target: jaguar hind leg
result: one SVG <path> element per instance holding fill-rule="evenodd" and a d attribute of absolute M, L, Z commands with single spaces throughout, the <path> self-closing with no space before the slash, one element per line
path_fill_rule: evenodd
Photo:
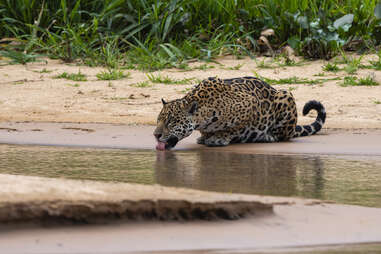
<path fill-rule="evenodd" d="M 275 100 L 274 106 L 276 114 L 275 115 L 275 122 L 271 131 L 274 137 L 278 141 L 286 141 L 293 137 L 295 132 L 295 129 L 297 121 L 297 111 L 295 101 L 293 95 L 289 92 L 284 90 L 280 90 L 277 95 L 277 97 Z"/>
<path fill-rule="evenodd" d="M 212 136 L 213 135 L 212 133 L 208 133 L 200 131 L 201 135 L 198 139 L 197 137 L 197 144 L 205 144 L 205 140 Z"/>

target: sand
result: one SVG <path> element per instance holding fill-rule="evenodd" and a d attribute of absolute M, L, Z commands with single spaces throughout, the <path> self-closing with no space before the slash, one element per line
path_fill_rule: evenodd
<path fill-rule="evenodd" d="M 153 87 L 138 88 L 133 85 L 148 80 L 147 73 L 135 70 L 126 70 L 125 73 L 130 72 L 130 77 L 121 80 L 111 81 L 105 81 L 97 80 L 96 74 L 105 69 L 99 67 L 95 68 L 60 63 L 57 59 L 23 65 L 0 65 L 0 122 L 30 121 L 47 122 L 113 123 L 126 124 L 136 123 L 153 125 L 161 108 L 160 98 L 168 100 L 182 97 L 199 80 L 214 76 L 221 78 L 230 78 L 244 76 L 253 76 L 255 72 L 262 76 L 274 79 L 286 78 L 295 76 L 309 79 L 343 77 L 348 75 L 343 71 L 334 74 L 327 72 L 324 77 L 313 76 L 321 72 L 325 61 L 309 61 L 301 66 L 285 67 L 280 67 L 272 69 L 261 69 L 257 67 L 256 61 L 261 62 L 264 58 L 259 58 L 255 61 L 249 58 L 239 60 L 232 57 L 225 57 L 216 60 L 222 65 L 211 63 L 206 65 L 215 67 L 204 70 L 195 69 L 188 71 L 173 69 L 154 72 L 149 74 L 167 76 L 177 80 L 186 78 L 193 79 L 193 84 L 181 85 L 149 84 Z M 371 87 L 341 87 L 342 80 L 335 80 L 316 85 L 299 84 L 295 85 L 276 85 L 275 88 L 292 90 L 300 113 L 306 102 L 312 99 L 320 100 L 326 107 L 327 115 L 326 128 L 381 128 L 381 86 Z M 79 71 L 87 76 L 88 81 L 82 82 L 53 78 L 62 72 L 75 73 Z M 362 77 L 372 74 L 377 82 L 381 83 L 381 71 L 365 69 L 360 69 L 357 76 Z M 305 117 L 300 116 L 300 123 L 309 123 L 316 116 L 312 115 Z M 375 55 L 368 55 L 363 58 L 364 65 L 371 59 L 375 59 Z M 239 70 L 228 69 L 238 65 L 243 65 Z M 205 63 L 197 62 L 189 66 L 196 67 Z M 264 61 L 272 61 L 267 57 Z M 45 70 L 50 73 L 40 73 Z"/>
<path fill-rule="evenodd" d="M 302 246 L 374 242 L 381 242 L 381 209 L 333 204 L 309 200 L 214 193 L 163 187 L 81 181 L 24 176 L 0 175 L 0 218 L 1 222 L 29 221 L 40 222 L 48 218 L 54 218 L 88 222 L 106 216 L 132 219 L 127 214 L 149 214 L 148 209 L 153 215 L 148 219 L 185 219 L 184 214 L 193 214 L 192 209 L 210 211 L 205 218 L 229 219 L 247 216 L 240 221 L 198 221 L 190 223 L 166 222 L 134 222 L 105 225 L 55 228 L 1 226 L 0 249 L 6 249 L 8 253 L 119 253 L 149 251 L 167 251 L 190 250 L 233 250 Z M 105 69 L 63 64 L 55 59 L 24 65 L 0 65 L 0 143 L 58 145 L 153 149 L 154 143 L 151 133 L 154 126 L 143 126 L 138 124 L 154 125 L 161 106 L 160 98 L 168 100 L 182 97 L 193 85 L 174 85 L 154 84 L 150 87 L 138 88 L 135 84 L 148 80 L 146 72 L 129 70 L 131 77 L 115 81 L 99 81 L 95 75 Z M 276 88 L 292 90 L 300 113 L 306 101 L 313 99 L 319 100 L 325 105 L 327 113 L 326 125 L 320 135 L 297 139 L 287 143 L 267 144 L 245 144 L 221 148 L 229 151 L 257 153 L 297 153 L 346 154 L 380 156 L 379 146 L 381 123 L 381 87 L 341 87 L 342 79 L 317 85 L 277 85 Z M 221 65 L 211 63 L 212 69 L 185 71 L 173 69 L 150 73 L 178 79 L 187 78 L 197 80 L 213 76 L 224 78 L 259 75 L 274 79 L 296 77 L 309 79 L 343 77 L 347 75 L 342 71 L 336 74 L 326 73 L 324 77 L 313 76 L 322 72 L 323 61 L 307 62 L 301 66 L 270 69 L 259 69 L 255 61 L 248 58 L 238 60 L 231 57 L 216 59 Z M 64 71 L 71 73 L 81 72 L 87 75 L 88 81 L 80 82 L 53 78 Z M 177 149 L 210 149 L 196 144 L 194 135 L 178 145 Z M 371 74 L 381 84 L 381 71 L 361 69 L 356 76 L 363 77 Z M 310 123 L 316 115 L 300 117 L 299 123 Z M 363 58 L 364 63 L 376 56 L 368 55 Z M 192 68 L 205 63 L 191 63 Z M 233 70 L 236 65 L 243 65 L 239 70 Z M 196 216 L 191 219 L 203 219 Z"/>
<path fill-rule="evenodd" d="M 146 125 L 127 125 L 83 123 L 41 123 L 37 122 L 21 123 L 6 122 L 0 124 L 0 144 L 44 145 L 67 146 L 101 148 L 136 149 L 155 149 L 156 143 L 154 136 L 152 134 L 155 127 Z M 324 129 L 323 131 L 314 136 L 296 138 L 287 142 L 275 143 L 264 143 L 236 144 L 223 147 L 212 148 L 197 144 L 196 140 L 200 135 L 198 131 L 194 132 L 191 136 L 181 140 L 173 150 L 210 150 L 257 154 L 314 154 L 337 155 L 374 156 L 381 156 L 381 151 L 380 147 L 381 139 L 381 130 L 369 129 L 352 130 L 338 129 Z"/>

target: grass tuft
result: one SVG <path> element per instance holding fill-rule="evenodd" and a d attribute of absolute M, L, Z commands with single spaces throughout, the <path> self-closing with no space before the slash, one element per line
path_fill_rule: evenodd
<path fill-rule="evenodd" d="M 342 56 L 344 60 L 347 65 L 344 68 L 345 71 L 349 74 L 355 74 L 360 67 L 362 66 L 361 61 L 363 57 L 364 56 L 362 56 L 358 58 L 346 55 L 343 53 L 342 52 Z"/>
<path fill-rule="evenodd" d="M 20 51 L 13 50 L 11 49 L 7 49 L 9 50 L 0 51 L 0 56 L 10 60 L 8 62 L 11 64 L 20 64 L 24 65 L 30 62 L 34 62 L 39 60 L 36 59 L 41 56 L 33 53 L 27 53 Z"/>
<path fill-rule="evenodd" d="M 189 84 L 195 79 L 193 78 L 186 78 L 179 80 L 173 79 L 167 76 L 163 76 L 160 74 L 155 75 L 153 74 L 147 74 L 147 78 L 153 83 L 171 84 Z"/>
<path fill-rule="evenodd" d="M 206 70 L 215 68 L 215 66 L 206 64 L 202 64 L 202 65 L 197 66 L 192 69 L 196 69 L 205 71 Z"/>
<path fill-rule="evenodd" d="M 242 64 L 237 64 L 237 65 L 230 67 L 226 68 L 229 70 L 238 70 L 244 65 Z"/>
<path fill-rule="evenodd" d="M 149 82 L 147 81 L 143 81 L 141 82 L 140 82 L 133 84 L 129 85 L 131 86 L 141 88 L 145 88 L 154 86 Z"/>
<path fill-rule="evenodd" d="M 255 74 L 256 76 L 266 82 L 271 85 L 275 85 L 292 84 L 310 84 L 308 85 L 322 84 L 328 81 L 336 80 L 340 80 L 341 78 L 339 77 L 323 79 L 314 79 L 300 78 L 295 76 L 287 78 L 275 79 L 268 78 L 261 76 L 259 76 L 256 72 Z"/>
<path fill-rule="evenodd" d="M 126 75 L 123 71 L 112 69 L 107 70 L 109 71 L 101 71 L 100 73 L 96 74 L 96 76 L 98 79 L 99 80 L 117 80 L 125 78 L 128 78 L 130 75 L 129 71 Z"/>
<path fill-rule="evenodd" d="M 60 79 L 65 79 L 75 81 L 87 81 L 87 76 L 79 71 L 77 72 L 79 73 L 71 73 L 63 72 L 63 73 L 56 76 L 53 78 Z"/>
<path fill-rule="evenodd" d="M 72 84 L 68 83 L 69 84 L 65 84 L 72 87 L 80 87 L 80 84 L 76 83 Z"/>
<path fill-rule="evenodd" d="M 257 68 L 264 69 L 269 69 L 273 68 L 272 64 L 265 61 L 265 59 L 264 59 L 260 61 L 256 61 L 257 67 Z"/>
<path fill-rule="evenodd" d="M 351 76 L 344 77 L 344 80 L 342 84 L 339 84 L 344 87 L 351 86 L 379 86 L 379 83 L 375 81 L 373 76 L 369 75 L 369 76 L 363 78 L 359 78 L 359 80 L 357 77 Z"/>
<path fill-rule="evenodd" d="M 328 62 L 328 63 L 324 65 L 322 69 L 325 71 L 330 72 L 338 72 L 340 69 L 337 65 L 336 63 L 332 63 Z"/>

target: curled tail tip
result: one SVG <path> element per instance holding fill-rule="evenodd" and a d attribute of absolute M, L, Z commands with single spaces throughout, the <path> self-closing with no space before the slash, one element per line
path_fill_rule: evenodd
<path fill-rule="evenodd" d="M 318 116 L 317 118 L 323 122 L 321 123 L 325 123 L 326 113 L 324 106 L 320 102 L 315 100 L 310 100 L 312 101 L 307 102 L 304 107 L 303 110 L 303 115 L 307 115 L 312 109 L 316 110 L 318 112 Z"/>
<path fill-rule="evenodd" d="M 294 137 L 296 137 L 307 136 L 312 135 L 320 131 L 322 127 L 325 122 L 326 116 L 326 112 L 324 107 L 320 102 L 315 100 L 310 100 L 312 101 L 307 102 L 304 107 L 303 110 L 303 115 L 307 115 L 312 109 L 316 110 L 318 114 L 316 119 L 312 124 L 300 126 L 301 125 L 296 125 Z"/>

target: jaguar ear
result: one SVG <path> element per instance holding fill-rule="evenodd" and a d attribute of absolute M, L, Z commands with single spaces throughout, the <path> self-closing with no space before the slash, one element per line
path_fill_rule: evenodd
<path fill-rule="evenodd" d="M 192 115 L 196 112 L 198 108 L 198 104 L 197 101 L 196 101 L 192 102 L 192 103 L 188 111 L 189 114 Z"/>
<path fill-rule="evenodd" d="M 161 100 L 163 105 L 166 105 L 168 103 L 162 98 Z"/>

